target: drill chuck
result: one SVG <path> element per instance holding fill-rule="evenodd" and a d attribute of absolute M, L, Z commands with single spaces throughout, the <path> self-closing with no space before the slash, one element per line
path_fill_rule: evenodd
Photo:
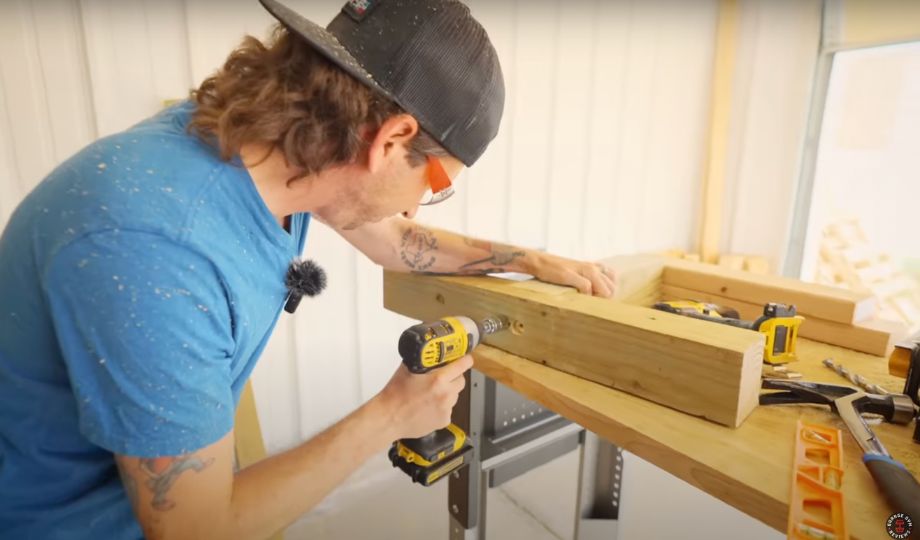
<path fill-rule="evenodd" d="M 480 333 L 483 335 L 487 335 L 496 333 L 509 327 L 511 322 L 505 317 L 500 316 L 498 317 L 489 317 L 482 320 L 478 325 Z"/>

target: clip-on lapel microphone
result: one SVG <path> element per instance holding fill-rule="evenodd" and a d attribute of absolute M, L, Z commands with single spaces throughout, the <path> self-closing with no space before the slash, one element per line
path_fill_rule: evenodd
<path fill-rule="evenodd" d="M 326 272 L 312 260 L 295 260 L 290 265 L 286 274 L 285 284 L 289 292 L 284 308 L 289 313 L 294 313 L 304 295 L 311 297 L 318 295 L 327 286 Z"/>

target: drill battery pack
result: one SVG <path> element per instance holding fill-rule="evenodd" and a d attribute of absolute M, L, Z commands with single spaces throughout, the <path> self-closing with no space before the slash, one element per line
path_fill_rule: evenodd
<path fill-rule="evenodd" d="M 393 466 L 398 467 L 410 477 L 414 482 L 429 486 L 454 471 L 467 464 L 473 449 L 466 441 L 466 434 L 457 426 L 453 424 L 420 438 L 400 440 L 390 448 L 388 455 Z"/>

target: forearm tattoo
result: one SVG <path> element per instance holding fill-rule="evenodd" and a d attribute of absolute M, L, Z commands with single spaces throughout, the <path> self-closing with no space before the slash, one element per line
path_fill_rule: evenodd
<path fill-rule="evenodd" d="M 439 246 L 438 240 L 433 231 L 420 226 L 410 226 L 403 232 L 400 250 L 400 257 L 403 262 L 412 272 L 428 275 L 480 275 L 510 271 L 507 266 L 517 259 L 526 255 L 525 251 L 502 245 L 468 238 L 464 238 L 464 243 L 469 246 L 489 253 L 489 255 L 463 264 L 453 271 L 433 271 L 429 270 L 437 261 Z"/>
<path fill-rule="evenodd" d="M 490 256 L 475 260 L 465 264 L 460 267 L 461 270 L 474 270 L 478 272 L 485 273 L 503 272 L 508 271 L 506 266 L 510 264 L 516 259 L 526 255 L 525 251 L 516 249 L 512 247 L 474 239 L 470 238 L 465 238 L 465 243 L 470 246 L 490 252 Z M 473 269 L 478 265 L 494 265 L 494 266 Z"/>
<path fill-rule="evenodd" d="M 146 487 L 153 493 L 152 506 L 155 510 L 165 511 L 174 507 L 175 503 L 167 497 L 169 491 L 179 476 L 186 471 L 190 470 L 200 472 L 213 463 L 213 458 L 204 460 L 194 455 L 187 456 L 150 458 L 139 458 L 139 469 L 148 477 L 145 483 Z M 137 491 L 137 486 L 132 478 L 131 483 L 134 494 L 132 502 L 136 501 Z"/>
<path fill-rule="evenodd" d="M 438 241 L 433 232 L 423 227 L 415 226 L 409 226 L 402 235 L 400 251 L 400 257 L 404 264 L 410 269 L 415 272 L 423 272 L 432 266 L 437 261 L 436 253 L 438 249 Z"/>

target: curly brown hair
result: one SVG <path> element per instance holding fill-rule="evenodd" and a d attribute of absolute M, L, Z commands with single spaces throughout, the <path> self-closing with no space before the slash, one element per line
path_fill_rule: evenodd
<path fill-rule="evenodd" d="M 366 127 L 375 132 L 387 118 L 406 112 L 392 101 L 372 90 L 316 52 L 309 44 L 279 24 L 266 44 L 251 36 L 246 36 L 239 47 L 231 53 L 221 69 L 205 80 L 191 95 L 197 105 L 189 125 L 189 130 L 218 148 L 222 159 L 227 160 L 238 154 L 243 144 L 263 144 L 281 150 L 289 165 L 300 169 L 303 175 L 314 174 L 329 166 L 354 162 L 358 155 L 369 143 L 361 134 Z M 414 166 L 422 164 L 428 155 L 447 156 L 448 152 L 421 128 L 408 149 L 408 162 Z"/>

